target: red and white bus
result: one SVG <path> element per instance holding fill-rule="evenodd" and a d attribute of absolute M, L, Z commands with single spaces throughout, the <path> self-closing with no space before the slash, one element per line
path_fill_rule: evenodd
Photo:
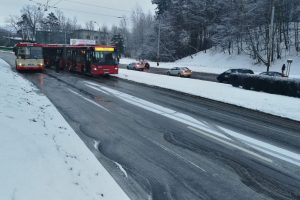
<path fill-rule="evenodd" d="M 23 42 L 24 43 L 19 43 L 15 45 L 14 50 L 16 57 L 16 68 L 18 71 L 33 70 L 37 71 L 35 70 L 43 71 L 45 66 L 44 67 L 43 50 L 43 45 L 35 43 Z"/>
<path fill-rule="evenodd" d="M 46 66 L 55 66 L 61 70 L 65 70 L 87 74 L 95 75 L 118 74 L 119 67 L 118 66 L 116 50 L 113 46 L 95 45 L 74 45 L 45 44 L 43 47 L 43 51 L 45 63 Z"/>

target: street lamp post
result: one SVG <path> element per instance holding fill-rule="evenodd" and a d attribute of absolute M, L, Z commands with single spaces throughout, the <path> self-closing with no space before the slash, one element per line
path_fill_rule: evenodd
<path fill-rule="evenodd" d="M 160 41 L 161 31 L 160 18 L 158 18 L 158 35 L 157 50 L 157 66 L 159 66 L 160 58 Z"/>
<path fill-rule="evenodd" d="M 118 18 L 123 20 L 124 23 L 122 24 L 123 23 L 119 24 L 124 26 L 122 26 L 122 30 L 123 46 L 123 51 L 122 49 L 124 56 L 125 54 L 125 48 L 127 44 L 128 40 L 127 35 L 127 31 L 126 33 L 127 29 L 127 20 L 125 16 L 119 16 Z"/>
<path fill-rule="evenodd" d="M 288 59 L 287 62 L 288 63 L 286 76 L 289 77 L 291 65 L 292 65 L 293 59 Z"/>
<path fill-rule="evenodd" d="M 100 43 L 101 32 L 100 29 L 100 25 L 97 23 L 99 22 L 93 21 L 98 27 L 98 35 L 99 33 L 98 37 L 98 41 L 100 42 L 96 42 L 96 43 Z"/>

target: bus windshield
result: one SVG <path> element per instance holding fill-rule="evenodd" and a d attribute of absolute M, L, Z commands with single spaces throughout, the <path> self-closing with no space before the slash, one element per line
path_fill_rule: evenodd
<path fill-rule="evenodd" d="M 113 52 L 101 52 L 95 51 L 94 54 L 93 61 L 95 64 L 104 65 L 116 65 L 117 63 Z"/>
<path fill-rule="evenodd" d="M 17 54 L 17 58 L 24 59 L 43 59 L 42 48 L 40 47 L 22 47 L 18 48 Z"/>

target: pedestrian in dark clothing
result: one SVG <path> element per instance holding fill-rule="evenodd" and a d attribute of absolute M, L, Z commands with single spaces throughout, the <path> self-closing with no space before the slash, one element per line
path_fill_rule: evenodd
<path fill-rule="evenodd" d="M 286 65 L 284 63 L 281 69 L 282 71 L 282 76 L 285 76 Z"/>

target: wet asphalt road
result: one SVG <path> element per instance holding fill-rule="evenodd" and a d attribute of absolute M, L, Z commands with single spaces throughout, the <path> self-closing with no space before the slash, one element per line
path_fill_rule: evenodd
<path fill-rule="evenodd" d="M 49 69 L 44 73 L 27 73 L 21 74 L 27 79 L 33 82 L 53 103 L 77 133 L 125 191 L 132 199 L 177 200 L 216 199 L 226 200 L 239 199 L 300 199 L 300 157 L 289 158 L 274 149 L 270 153 L 266 146 L 260 150 L 229 134 L 233 132 L 295 153 L 298 157 L 300 153 L 300 123 L 221 103 L 185 95 L 179 93 L 141 85 L 113 78 L 94 78 L 68 73 L 56 73 Z M 0 53 L 0 57 L 13 64 L 13 55 Z"/>

